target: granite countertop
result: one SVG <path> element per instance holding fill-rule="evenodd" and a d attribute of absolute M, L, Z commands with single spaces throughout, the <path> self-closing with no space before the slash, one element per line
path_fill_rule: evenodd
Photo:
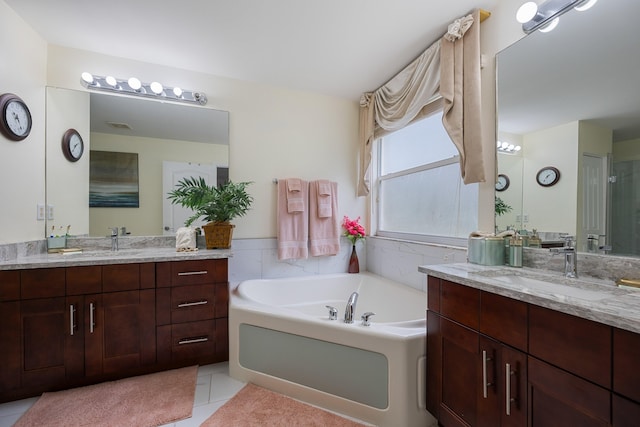
<path fill-rule="evenodd" d="M 640 334 L 640 289 L 616 286 L 615 282 L 587 277 L 581 277 L 574 279 L 564 277 L 562 273 L 532 268 L 515 268 L 504 266 L 485 266 L 466 263 L 431 265 L 420 266 L 418 270 L 429 275 L 536 305 L 630 331 Z"/>
<path fill-rule="evenodd" d="M 177 252 L 175 247 L 147 247 L 135 249 L 123 249 L 113 252 L 109 250 L 84 250 L 80 252 L 63 254 L 59 253 L 46 253 L 19 257 L 15 259 L 0 262 L 0 270 L 35 269 L 35 268 L 64 267 L 95 265 L 118 264 L 174 261 L 197 260 L 228 258 L 232 256 L 232 251 L 224 249 L 202 249 L 192 252 Z"/>

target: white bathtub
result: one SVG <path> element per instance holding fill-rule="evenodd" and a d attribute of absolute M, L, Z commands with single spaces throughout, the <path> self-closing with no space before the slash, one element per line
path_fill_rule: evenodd
<path fill-rule="evenodd" d="M 404 427 L 436 425 L 436 420 L 425 410 L 425 385 L 426 297 L 425 293 L 369 273 L 308 276 L 292 278 L 244 281 L 232 292 L 229 311 L 230 375 L 237 379 L 259 385 L 324 408 L 380 426 Z M 359 293 L 353 324 L 343 322 L 347 299 L 354 291 Z M 361 315 L 365 312 L 374 312 L 370 326 L 362 326 Z M 327 305 L 338 309 L 338 320 L 330 320 Z"/>

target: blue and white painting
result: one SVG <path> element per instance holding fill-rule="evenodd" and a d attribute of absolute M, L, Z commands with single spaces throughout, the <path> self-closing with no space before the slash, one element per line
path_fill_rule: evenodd
<path fill-rule="evenodd" d="M 90 182 L 89 207 L 139 207 L 139 188 L 138 153 L 130 153 L 97 151 L 91 150 L 90 155 Z"/>

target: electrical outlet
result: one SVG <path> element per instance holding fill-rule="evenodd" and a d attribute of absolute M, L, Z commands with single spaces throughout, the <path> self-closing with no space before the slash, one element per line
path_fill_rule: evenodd
<path fill-rule="evenodd" d="M 522 221 L 522 217 L 521 215 L 517 215 L 516 218 L 516 222 L 519 223 Z"/>
<path fill-rule="evenodd" d="M 529 221 L 529 216 L 530 215 L 527 214 L 523 215 L 523 221 L 524 223 L 528 223 Z"/>
<path fill-rule="evenodd" d="M 37 219 L 38 221 L 42 221 L 45 220 L 45 208 L 44 204 L 38 203 L 37 206 Z"/>
<path fill-rule="evenodd" d="M 54 220 L 54 205 L 47 205 L 47 220 Z"/>

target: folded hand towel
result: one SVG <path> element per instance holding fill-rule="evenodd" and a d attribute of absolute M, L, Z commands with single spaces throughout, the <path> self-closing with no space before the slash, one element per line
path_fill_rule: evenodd
<path fill-rule="evenodd" d="M 278 256 L 278 260 L 289 259 L 304 259 L 308 257 L 308 231 L 309 214 L 300 212 L 308 211 L 307 209 L 309 186 L 306 181 L 299 180 L 300 187 L 299 194 L 300 192 L 299 200 L 301 204 L 301 210 L 292 212 L 288 210 L 288 202 L 287 198 L 290 193 L 286 180 L 279 180 L 278 185 L 277 208 L 277 234 Z"/>
<path fill-rule="evenodd" d="M 286 196 L 287 202 L 287 211 L 290 213 L 300 212 L 304 212 L 304 207 L 305 203 L 303 198 L 302 185 L 302 180 L 295 178 L 291 178 L 286 180 L 287 188 Z"/>
<path fill-rule="evenodd" d="M 332 186 L 330 181 L 326 180 L 316 180 L 317 186 L 317 201 L 318 209 L 317 214 L 319 218 L 328 218 L 333 215 L 332 210 Z"/>

